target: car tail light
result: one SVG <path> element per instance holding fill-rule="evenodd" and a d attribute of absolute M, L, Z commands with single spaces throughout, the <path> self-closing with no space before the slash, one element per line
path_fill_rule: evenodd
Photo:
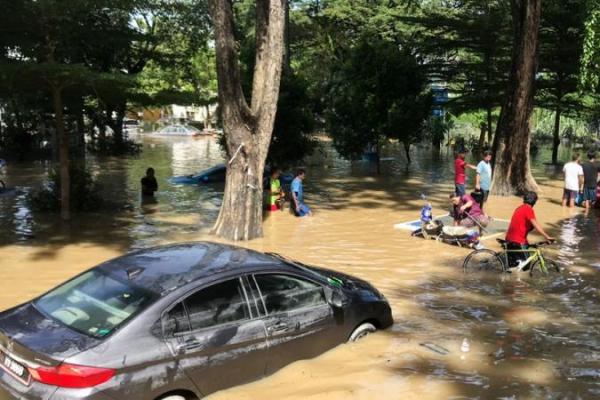
<path fill-rule="evenodd" d="M 33 379 L 42 383 L 55 386 L 69 388 L 86 388 L 96 386 L 109 380 L 115 375 L 115 370 L 110 369 L 82 366 L 64 363 L 54 367 L 50 367 L 28 368 Z"/>

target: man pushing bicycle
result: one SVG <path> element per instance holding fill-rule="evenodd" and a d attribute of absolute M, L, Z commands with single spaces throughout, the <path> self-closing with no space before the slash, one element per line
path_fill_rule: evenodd
<path fill-rule="evenodd" d="M 547 234 L 537 220 L 533 209 L 538 199 L 536 192 L 528 191 L 523 195 L 523 204 L 517 208 L 514 212 L 505 238 L 507 250 L 525 250 L 529 248 L 529 243 L 527 237 L 529 233 L 534 229 L 544 237 L 549 243 L 556 240 Z M 509 266 L 515 266 L 519 263 L 519 259 L 526 253 L 512 252 L 508 252 Z"/>

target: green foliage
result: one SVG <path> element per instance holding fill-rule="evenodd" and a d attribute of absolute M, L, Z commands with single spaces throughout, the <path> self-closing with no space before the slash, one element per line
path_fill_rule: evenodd
<path fill-rule="evenodd" d="M 375 37 L 365 37 L 354 47 L 344 49 L 343 61 L 331 68 L 333 77 L 328 97 L 328 105 L 326 116 L 328 130 L 332 136 L 334 145 L 340 154 L 349 158 L 360 156 L 367 146 L 378 143 L 381 138 L 394 138 L 409 144 L 419 140 L 424 127 L 424 123 L 430 112 L 432 103 L 431 93 L 427 89 L 427 83 L 424 71 L 408 48 L 401 49 L 397 44 Z"/>
<path fill-rule="evenodd" d="M 600 0 L 586 0 L 587 11 L 586 9 L 585 31 L 582 56 L 581 61 L 581 70 L 579 82 L 582 88 L 588 90 L 596 91 L 599 86 L 600 80 L 600 75 L 598 71 L 600 70 Z"/>
<path fill-rule="evenodd" d="M 444 140 L 448 135 L 454 126 L 454 121 L 448 117 L 444 117 L 430 116 L 426 123 L 425 131 L 426 135 L 429 140 L 435 147 L 439 147 Z"/>
<path fill-rule="evenodd" d="M 161 57 L 155 60 L 150 60 L 142 73 L 138 77 L 141 95 L 136 99 L 138 104 L 160 106 L 169 104 L 190 105 L 207 105 L 214 104 L 217 100 L 217 88 L 215 54 L 214 48 L 207 45 L 206 40 L 209 36 L 204 36 L 204 43 L 197 34 L 189 33 L 189 22 L 179 21 L 181 25 L 174 28 L 171 35 L 156 49 L 161 53 Z M 188 15 L 189 11 L 182 16 Z"/>
<path fill-rule="evenodd" d="M 209 22 L 206 0 L 183 0 L 175 2 L 160 0 L 74 0 L 70 1 L 46 0 L 15 0 L 7 3 L 0 19 L 0 106 L 13 102 L 22 103 L 22 97 L 32 97 L 38 100 L 27 112 L 42 114 L 52 110 L 49 93 L 53 89 L 61 90 L 65 105 L 65 118 L 81 121 L 84 113 L 100 131 L 109 126 L 115 134 L 109 140 L 106 135 L 96 136 L 93 129 L 88 132 L 93 141 L 102 141 L 92 147 L 113 154 L 127 153 L 132 148 L 122 133 L 122 122 L 127 110 L 127 103 L 141 106 L 177 103 L 185 104 L 215 102 L 216 84 L 195 84 L 190 81 L 204 72 L 190 67 L 198 64 L 197 55 L 207 49 Z M 147 66 L 153 67 L 160 79 L 149 80 L 139 76 Z M 39 134 L 33 129 L 27 135 Z M 164 66 L 172 67 L 168 72 Z M 156 70 L 162 68 L 160 75 Z"/>
<path fill-rule="evenodd" d="M 306 156 L 312 154 L 318 144 L 311 135 L 314 127 L 314 117 L 309 107 L 310 103 L 308 96 L 305 81 L 289 72 L 283 72 L 277 111 L 272 139 L 267 158 L 267 163 L 285 168 L 294 165 L 299 162 Z"/>
<path fill-rule="evenodd" d="M 315 81 L 304 74 L 297 73 L 295 69 L 290 66 L 284 66 L 282 74 L 275 122 L 266 163 L 283 167 L 287 167 L 295 165 L 315 150 L 317 143 L 312 136 L 315 118 L 313 114 L 313 107 L 314 102 L 308 89 L 309 83 Z M 235 3 L 236 23 L 237 34 L 240 44 L 240 55 L 243 91 L 251 99 L 252 91 L 252 80 L 255 62 L 255 2 L 251 0 L 246 0 Z M 220 143 L 224 147 L 224 139 Z M 295 29 L 293 24 L 290 29 Z"/>
<path fill-rule="evenodd" d="M 540 37 L 539 63 L 537 85 L 536 104 L 540 107 L 555 111 L 559 106 L 563 115 L 571 115 L 582 110 L 584 97 L 578 90 L 580 66 L 583 50 L 586 10 L 585 3 L 580 0 L 546 0 L 543 4 L 543 8 Z"/>
<path fill-rule="evenodd" d="M 19 0 L 11 3 L 10 7 L 15 14 L 0 16 L 0 23 L 10 34 L 2 36 L 0 54 L 0 104 L 24 104 L 26 99 L 36 99 L 36 103 L 27 100 L 27 109 L 8 108 L 14 115 L 8 117 L 9 123 L 18 122 L 17 114 L 39 114 L 38 120 L 46 120 L 49 113 L 54 113 L 51 100 L 51 93 L 60 93 L 64 103 L 61 107 L 68 121 L 82 121 L 84 98 L 93 96 L 107 101 L 114 97 L 122 98 L 132 87 L 133 82 L 122 74 L 115 65 L 130 41 L 141 36 L 129 24 L 129 15 L 136 6 L 136 1 L 90 0 L 77 0 L 66 2 L 51 0 L 28 1 Z M 33 125 L 27 132 L 27 136 L 42 136 L 53 124 L 48 120 L 41 133 Z M 25 126 L 12 126 L 22 131 Z M 83 125 L 79 123 L 77 129 L 82 131 Z"/>
<path fill-rule="evenodd" d="M 503 101 L 510 64 L 512 34 L 509 2 L 505 0 L 465 0 L 457 4 L 450 2 L 434 2 L 424 9 L 422 17 L 409 17 L 405 19 L 416 25 L 418 30 L 419 46 L 430 58 L 428 65 L 430 77 L 448 86 L 451 92 L 451 99 L 449 106 L 455 114 L 482 110 L 489 111 L 500 107 Z"/>
<path fill-rule="evenodd" d="M 70 198 L 72 211 L 94 211 L 102 209 L 106 209 L 109 205 L 101 196 L 101 187 L 98 186 L 91 173 L 84 164 L 78 163 L 71 163 L 69 167 L 70 181 Z M 56 212 L 60 211 L 60 200 L 61 196 L 60 187 L 61 180 L 59 171 L 53 170 L 49 176 L 49 180 L 43 189 L 32 193 L 29 198 L 32 209 L 39 211 L 45 211 Z"/>

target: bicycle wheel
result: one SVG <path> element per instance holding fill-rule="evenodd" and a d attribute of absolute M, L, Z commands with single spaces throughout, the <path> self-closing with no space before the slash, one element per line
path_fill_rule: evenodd
<path fill-rule="evenodd" d="M 541 263 L 539 259 L 535 260 L 531 266 L 530 272 L 530 276 L 537 277 L 551 273 L 560 273 L 560 268 L 559 264 L 552 260 L 544 258 L 544 262 L 547 272 L 542 270 Z"/>
<path fill-rule="evenodd" d="M 480 271 L 492 271 L 503 272 L 505 269 L 504 262 L 501 256 L 497 253 L 488 249 L 482 249 L 480 250 L 476 250 L 469 254 L 464 261 L 463 265 L 463 269 L 465 273 Z"/>

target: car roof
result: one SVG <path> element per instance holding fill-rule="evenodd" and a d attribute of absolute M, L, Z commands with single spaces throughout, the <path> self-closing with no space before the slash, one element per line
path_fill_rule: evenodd
<path fill-rule="evenodd" d="M 190 283 L 223 273 L 247 272 L 251 271 L 250 266 L 260 269 L 266 267 L 272 267 L 292 268 L 276 258 L 253 250 L 231 245 L 209 242 L 192 242 L 174 244 L 150 248 L 136 251 L 106 262 L 98 266 L 99 269 L 121 280 L 130 281 L 137 286 L 159 294 L 164 295 Z"/>

